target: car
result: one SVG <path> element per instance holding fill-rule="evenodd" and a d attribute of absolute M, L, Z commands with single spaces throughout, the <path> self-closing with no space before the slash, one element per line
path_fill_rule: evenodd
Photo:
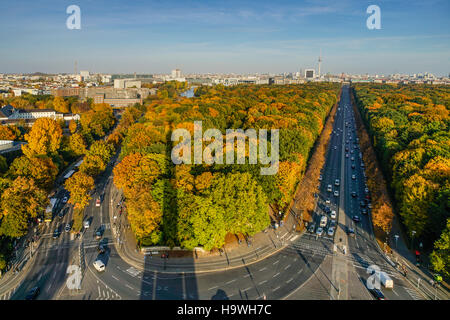
<path fill-rule="evenodd" d="M 331 222 L 330 220 L 330 224 L 329 227 L 331 227 L 335 228 L 336 226 L 336 221 L 332 220 Z"/>
<path fill-rule="evenodd" d="M 56 228 L 54 231 L 53 235 L 53 239 L 57 239 L 59 236 L 59 228 Z"/>
<path fill-rule="evenodd" d="M 93 264 L 94 268 L 99 272 L 101 272 L 105 270 L 105 265 L 102 261 L 98 259 L 99 260 L 95 260 Z"/>
<path fill-rule="evenodd" d="M 325 210 L 326 213 L 330 213 L 331 211 L 330 207 L 326 206 L 324 210 Z"/>
<path fill-rule="evenodd" d="M 331 203 L 330 199 L 326 199 L 326 204 L 330 204 Z"/>
<path fill-rule="evenodd" d="M 364 208 L 366 204 L 365 201 L 361 201 L 360 204 L 361 207 Z"/>
<path fill-rule="evenodd" d="M 101 204 L 99 197 L 96 201 L 96 207 L 100 207 L 100 203 Z"/>
<path fill-rule="evenodd" d="M 354 180 L 356 180 L 356 175 L 352 174 L 351 178 Z"/>
<path fill-rule="evenodd" d="M 330 217 L 331 215 L 331 219 L 334 219 L 332 220 L 336 219 L 336 211 L 334 210 L 332 210 L 331 213 Z"/>
<path fill-rule="evenodd" d="M 352 154 L 355 152 L 352 150 L 349 152 Z"/>
<path fill-rule="evenodd" d="M 385 298 L 383 294 L 379 289 L 373 288 L 371 289 L 369 289 L 369 291 L 376 299 L 377 300 L 385 300 Z"/>
<path fill-rule="evenodd" d="M 58 214 L 58 216 L 61 220 L 63 218 L 69 209 L 70 208 L 66 207 L 61 210 L 60 211 Z"/>
<path fill-rule="evenodd" d="M 355 169 L 355 165 L 353 163 L 351 166 L 352 169 Z"/>
<path fill-rule="evenodd" d="M 323 178 L 321 174 L 319 177 L 319 181 L 322 181 Z"/>
<path fill-rule="evenodd" d="M 356 198 L 357 196 L 357 194 L 354 190 L 351 194 L 352 197 Z"/>
<path fill-rule="evenodd" d="M 351 161 L 354 161 L 355 160 L 354 157 L 351 157 Z"/>
<path fill-rule="evenodd" d="M 363 168 L 365 167 L 365 166 L 363 162 L 361 164 L 362 169 Z"/>
<path fill-rule="evenodd" d="M 90 221 L 89 220 L 85 220 L 83 223 L 84 228 L 87 229 L 90 227 Z"/>
<path fill-rule="evenodd" d="M 97 251 L 101 254 L 105 253 L 106 251 L 106 249 L 104 245 L 100 244 L 97 248 Z"/>
<path fill-rule="evenodd" d="M 325 227 L 327 224 L 328 219 L 327 218 L 325 215 L 323 215 L 320 220 L 319 227 Z"/>
<path fill-rule="evenodd" d="M 372 209 L 372 204 L 369 202 L 367 206 L 368 206 L 369 209 Z"/>
<path fill-rule="evenodd" d="M 355 232 L 353 228 L 349 227 L 347 229 L 347 234 L 351 237 L 355 237 Z"/>
<path fill-rule="evenodd" d="M 361 212 L 363 215 L 367 215 L 367 210 L 366 209 L 362 209 Z"/>
<path fill-rule="evenodd" d="M 329 235 L 327 236 L 333 236 L 334 235 L 334 231 L 335 231 L 333 227 L 329 227 L 328 230 L 327 234 Z"/>
<path fill-rule="evenodd" d="M 308 231 L 311 233 L 314 233 L 315 231 L 315 225 L 316 227 L 315 223 L 311 223 L 308 227 Z"/>
<path fill-rule="evenodd" d="M 335 185 L 338 186 L 340 185 L 340 180 L 338 179 L 335 180 Z"/>
<path fill-rule="evenodd" d="M 318 227 L 316 231 L 316 235 L 321 236 L 323 233 L 323 228 L 322 227 Z"/>
<path fill-rule="evenodd" d="M 357 223 L 360 222 L 360 217 L 357 215 L 356 215 L 352 217 L 352 220 Z"/>
<path fill-rule="evenodd" d="M 348 147 L 347 147 L 345 147 L 345 151 L 347 151 L 348 153 L 349 149 Z"/>
<path fill-rule="evenodd" d="M 334 150 L 337 150 L 337 146 L 334 146 Z M 338 135 L 338 134 L 337 133 L 337 135 Z"/>
<path fill-rule="evenodd" d="M 365 189 L 365 193 L 369 193 L 369 189 L 366 187 Z"/>
<path fill-rule="evenodd" d="M 347 158 L 350 156 L 347 154 L 344 156 Z"/>
<path fill-rule="evenodd" d="M 339 191 L 337 190 L 334 191 L 334 196 L 337 196 L 335 197 L 339 196 Z"/>
<path fill-rule="evenodd" d="M 68 199 L 67 195 L 66 197 L 65 195 L 62 200 L 63 203 L 67 203 Z"/>
<path fill-rule="evenodd" d="M 97 230 L 95 234 L 95 236 L 96 240 L 100 240 L 102 237 L 102 232 L 99 230 Z"/>
<path fill-rule="evenodd" d="M 327 189 L 328 192 L 332 192 L 332 188 L 331 184 L 328 184 Z"/>
<path fill-rule="evenodd" d="M 65 227 L 65 232 L 69 232 L 71 230 L 71 226 L 70 223 L 67 223 Z"/>
<path fill-rule="evenodd" d="M 25 299 L 28 300 L 32 300 L 36 299 L 40 292 L 40 288 L 36 286 L 31 289 L 30 290 L 27 294 Z"/>

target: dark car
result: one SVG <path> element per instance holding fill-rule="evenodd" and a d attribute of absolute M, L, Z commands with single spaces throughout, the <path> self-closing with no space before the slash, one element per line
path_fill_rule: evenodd
<path fill-rule="evenodd" d="M 352 169 L 355 169 L 355 165 L 353 163 L 351 166 Z"/>
<path fill-rule="evenodd" d="M 314 233 L 315 231 L 315 223 L 313 223 L 308 226 L 308 230 L 310 233 Z"/>
<path fill-rule="evenodd" d="M 361 212 L 363 215 L 367 215 L 367 210 L 366 209 L 362 209 Z"/>
<path fill-rule="evenodd" d="M 101 254 L 105 253 L 106 251 L 106 249 L 104 245 L 100 244 L 97 248 L 97 251 Z"/>
<path fill-rule="evenodd" d="M 347 229 L 347 234 L 351 237 L 355 237 L 355 232 L 353 228 L 349 227 Z"/>
<path fill-rule="evenodd" d="M 38 287 L 34 287 L 27 293 L 29 294 L 27 294 L 25 299 L 28 300 L 32 300 L 36 299 L 36 298 L 39 294 L 40 292 L 40 288 Z"/>
<path fill-rule="evenodd" d="M 355 191 L 354 190 L 351 194 L 351 196 L 355 198 L 356 196 L 357 198 L 357 195 Z"/>
<path fill-rule="evenodd" d="M 364 208 L 366 204 L 363 200 L 362 202 L 361 200 L 360 205 L 363 209 Z"/>
<path fill-rule="evenodd" d="M 330 207 L 326 206 L 325 208 L 325 212 L 329 214 L 330 212 L 331 214 L 331 210 Z"/>
<path fill-rule="evenodd" d="M 100 229 L 96 231 L 95 236 L 96 239 L 99 240 L 102 238 L 102 233 Z"/>
<path fill-rule="evenodd" d="M 54 231 L 53 235 L 53 239 L 57 239 L 58 238 L 60 233 L 59 232 L 59 228 L 56 228 Z"/>
<path fill-rule="evenodd" d="M 360 217 L 356 215 L 354 216 L 352 217 L 354 218 L 352 218 L 354 222 L 360 222 Z"/>
<path fill-rule="evenodd" d="M 374 289 L 369 289 L 369 290 L 374 297 L 378 300 L 385 300 L 385 298 L 382 292 L 378 289 L 372 288 Z"/>

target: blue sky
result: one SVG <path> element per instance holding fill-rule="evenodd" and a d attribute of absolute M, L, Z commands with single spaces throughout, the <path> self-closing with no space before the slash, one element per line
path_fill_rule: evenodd
<path fill-rule="evenodd" d="M 430 72 L 440 75 L 448 75 L 450 71 L 450 0 L 404 1 L 324 0 L 272 1 L 261 0 L 193 1 L 142 1 L 94 0 L 88 1 L 62 0 L 22 1 L 2 1 L 0 13 L 0 73 L 27 72 L 73 72 L 74 60 L 78 61 L 78 70 L 108 73 L 168 73 L 177 66 L 184 72 L 217 73 L 290 72 L 316 66 L 320 49 L 323 57 L 322 72 L 341 73 L 409 73 Z M 76 3 L 81 9 L 81 30 L 66 29 L 66 7 Z M 367 30 L 367 7 L 372 4 L 378 5 L 381 10 L 381 30 Z"/>

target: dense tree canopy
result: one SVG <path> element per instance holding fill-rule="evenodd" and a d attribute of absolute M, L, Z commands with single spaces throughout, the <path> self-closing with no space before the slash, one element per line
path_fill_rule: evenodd
<path fill-rule="evenodd" d="M 440 237 L 450 216 L 449 202 L 450 196 L 449 188 L 450 182 L 450 90 L 449 86 L 405 85 L 399 86 L 356 84 L 355 89 L 357 103 L 372 138 L 378 156 L 392 188 L 395 197 L 397 208 L 410 236 L 414 230 L 416 236 L 429 247 Z"/>
<path fill-rule="evenodd" d="M 155 244 L 178 245 L 188 248 L 203 246 L 208 249 L 220 247 L 224 244 L 226 233 L 252 235 L 268 226 L 269 222 L 268 209 L 270 203 L 283 210 L 289 205 L 297 185 L 304 173 L 311 149 L 323 128 L 326 117 L 337 100 L 339 86 L 331 83 L 278 86 L 259 86 L 253 85 L 202 87 L 196 89 L 194 98 L 178 98 L 174 93 L 181 89 L 168 82 L 165 89 L 159 91 L 159 99 L 152 99 L 142 119 L 137 122 L 129 120 L 127 130 L 121 130 L 124 136 L 120 156 L 121 161 L 114 170 L 114 183 L 123 190 L 128 204 L 130 224 L 141 244 Z M 218 129 L 224 136 L 227 129 L 280 129 L 279 150 L 280 163 L 277 175 L 261 175 L 260 170 L 263 164 L 250 164 L 247 156 L 245 165 L 221 164 L 174 165 L 170 157 L 172 148 L 171 135 L 174 129 L 181 128 L 188 130 L 193 135 L 193 121 L 202 121 L 203 133 L 208 129 Z M 148 212 L 139 216 L 139 210 Z"/>

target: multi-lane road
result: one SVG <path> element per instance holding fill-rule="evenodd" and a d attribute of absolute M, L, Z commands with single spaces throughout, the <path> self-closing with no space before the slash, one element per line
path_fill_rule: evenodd
<path fill-rule="evenodd" d="M 112 159 L 106 171 L 96 180 L 96 190 L 85 214 L 92 221 L 90 226 L 79 239 L 71 239 L 68 233 L 63 232 L 56 240 L 52 238 L 54 228 L 59 224 L 61 229 L 71 220 L 71 211 L 60 222 L 58 217 L 42 232 L 40 245 L 36 252 L 24 281 L 12 292 L 0 292 L 0 298 L 23 299 L 32 287 L 39 286 L 41 290 L 38 299 L 236 299 L 248 300 L 266 299 L 373 299 L 366 287 L 368 265 L 375 265 L 390 274 L 395 284 L 394 289 L 381 289 L 388 299 L 417 299 L 422 297 L 404 281 L 399 273 L 391 267 L 377 246 L 371 229 L 370 216 L 361 214 L 360 202 L 366 197 L 363 166 L 356 140 L 354 117 L 350 102 L 348 87 L 344 87 L 337 112 L 320 183 L 320 192 L 317 199 L 314 231 L 297 236 L 287 231 L 284 248 L 257 262 L 228 270 L 204 273 L 176 273 L 158 272 L 146 265 L 142 268 L 124 261 L 116 250 L 117 239 L 113 236 L 110 224 L 110 210 L 117 210 L 118 195 L 112 185 L 112 168 L 117 159 Z M 68 289 L 67 282 L 71 274 L 67 272 L 69 265 L 81 266 L 83 276 L 80 290 Z M 99 258 L 106 264 L 106 271 L 98 273 L 91 264 Z M 321 235 L 316 234 L 322 216 L 327 216 L 327 222 Z M 97 248 L 101 241 L 107 248 L 105 254 L 98 253 Z M 334 220 L 336 230 L 328 236 L 327 231 Z M 94 234 L 100 228 L 103 238 L 97 241 Z M 347 234 L 348 227 L 355 230 L 354 238 Z M 355 223 L 351 218 L 357 214 L 362 221 Z M 98 197 L 102 199 L 100 207 L 95 204 Z M 352 198 L 351 192 L 356 192 L 357 196 Z M 333 188 L 331 192 L 327 191 L 329 185 Z M 330 217 L 335 210 L 336 218 Z"/>

